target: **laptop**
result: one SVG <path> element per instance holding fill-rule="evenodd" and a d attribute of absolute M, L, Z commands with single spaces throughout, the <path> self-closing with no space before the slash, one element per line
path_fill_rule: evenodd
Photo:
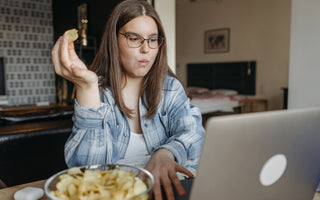
<path fill-rule="evenodd" d="M 206 128 L 206 134 L 204 142 L 197 175 L 193 181 L 189 199 L 192 200 L 228 200 L 232 199 L 247 200 L 302 200 L 313 199 L 320 177 L 320 108 L 273 111 L 236 115 L 221 117 L 215 117 L 208 120 Z"/>

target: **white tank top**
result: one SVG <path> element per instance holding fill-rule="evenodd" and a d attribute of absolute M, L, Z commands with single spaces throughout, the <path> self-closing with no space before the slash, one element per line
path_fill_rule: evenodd
<path fill-rule="evenodd" d="M 146 143 L 144 138 L 143 134 L 139 134 L 131 132 L 129 143 L 126 153 L 124 158 L 117 161 L 118 164 L 125 164 L 132 165 L 138 167 L 144 168 L 147 163 L 151 157 L 147 149 Z"/>

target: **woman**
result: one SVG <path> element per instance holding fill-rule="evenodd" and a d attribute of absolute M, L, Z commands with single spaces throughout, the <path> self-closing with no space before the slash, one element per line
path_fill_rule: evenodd
<path fill-rule="evenodd" d="M 111 163 L 124 163 L 143 167 L 148 170 L 154 175 L 155 181 L 153 192 L 156 200 L 162 199 L 160 184 L 164 185 L 167 199 L 174 199 L 171 182 L 182 196 L 185 192 L 176 173 L 182 173 L 192 178 L 198 163 L 204 132 L 201 121 L 201 115 L 199 109 L 191 105 L 181 84 L 175 77 L 168 67 L 167 62 L 165 33 L 155 9 L 146 2 L 141 0 L 125 0 L 116 6 L 107 23 L 99 50 L 89 70 L 77 56 L 74 49 L 73 43 L 68 43 L 68 35 L 65 34 L 58 39 L 52 51 L 52 59 L 56 73 L 74 83 L 76 90 L 75 110 L 73 131 L 65 146 L 65 153 L 66 161 L 69 167 L 92 164 Z"/>

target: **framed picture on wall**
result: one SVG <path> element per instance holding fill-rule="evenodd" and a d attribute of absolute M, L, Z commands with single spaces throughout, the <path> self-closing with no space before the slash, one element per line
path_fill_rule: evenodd
<path fill-rule="evenodd" d="M 220 29 L 215 29 L 206 31 L 205 34 L 204 49 L 205 53 L 218 53 L 229 52 L 229 50 L 230 42 L 229 44 L 230 38 L 230 29 L 228 28 L 224 28 Z"/>

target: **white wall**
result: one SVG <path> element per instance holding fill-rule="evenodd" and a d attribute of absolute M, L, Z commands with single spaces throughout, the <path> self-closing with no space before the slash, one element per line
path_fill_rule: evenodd
<path fill-rule="evenodd" d="M 185 0 L 177 0 L 176 20 L 177 26 L 177 66 L 176 73 L 180 80 L 186 85 L 187 81 L 186 79 L 187 75 L 186 65 L 189 63 L 223 62 L 236 61 L 257 60 L 256 89 L 256 95 L 252 98 L 267 98 L 270 110 L 281 109 L 283 104 L 283 93 L 281 87 L 288 87 L 289 52 L 290 32 L 291 0 L 224 0 L 219 5 L 216 1 L 198 0 L 193 2 Z M 230 51 L 227 53 L 222 53 L 204 54 L 204 33 L 208 30 L 222 28 L 230 28 Z"/>
<path fill-rule="evenodd" d="M 176 70 L 176 4 L 175 0 L 155 0 L 154 3 L 155 8 L 159 15 L 165 30 L 168 47 L 168 63 L 171 69 L 175 72 Z"/>
<path fill-rule="evenodd" d="M 320 82 L 320 59 L 319 61 L 320 55 L 320 11 L 319 13 L 320 4 L 320 0 L 292 0 L 292 13 L 291 36 L 289 79 L 289 88 L 288 107 L 289 109 L 294 108 L 311 107 L 320 106 L 320 88 L 319 90 Z"/>

